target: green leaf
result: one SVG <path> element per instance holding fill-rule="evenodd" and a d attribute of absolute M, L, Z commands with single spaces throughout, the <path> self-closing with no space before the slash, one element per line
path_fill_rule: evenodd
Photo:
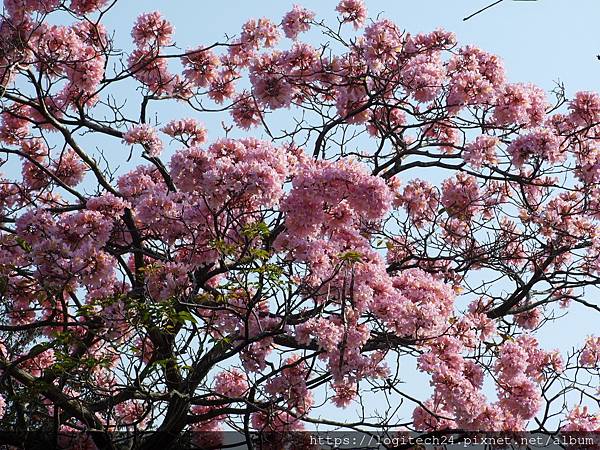
<path fill-rule="evenodd" d="M 180 311 L 178 314 L 178 321 L 181 322 L 185 323 L 186 322 L 190 322 L 196 324 L 198 323 L 196 319 L 192 314 L 187 311 Z"/>
<path fill-rule="evenodd" d="M 340 260 L 346 262 L 361 262 L 362 258 L 362 254 L 360 252 L 354 251 L 348 251 L 339 255 Z"/>

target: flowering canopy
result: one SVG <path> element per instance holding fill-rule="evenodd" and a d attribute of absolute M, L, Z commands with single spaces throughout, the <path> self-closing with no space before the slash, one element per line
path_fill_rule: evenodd
<path fill-rule="evenodd" d="M 1 145 L 5 172 L 0 181 L 0 290 L 3 316 L 0 325 L 0 422 L 5 429 L 78 431 L 79 445 L 112 449 L 111 431 L 158 430 L 143 437 L 140 449 L 168 447 L 186 430 L 216 432 L 196 435 L 198 446 L 218 445 L 220 429 L 289 432 L 317 425 L 346 426 L 318 415 L 323 401 L 348 410 L 348 423 L 385 429 L 516 431 L 530 429 L 600 430 L 600 420 L 589 400 L 598 397 L 600 338 L 581 335 L 581 347 L 565 354 L 542 346 L 536 332 L 577 304 L 599 312 L 587 295 L 600 277 L 600 94 L 582 91 L 569 100 L 559 91 L 553 101 L 536 85 L 507 83 L 501 59 L 474 46 L 460 46 L 452 33 L 440 30 L 414 36 L 387 19 L 369 20 L 363 0 L 341 0 L 337 6 L 339 26 L 332 28 L 298 4 L 278 24 L 266 18 L 247 21 L 235 38 L 177 51 L 173 26 L 158 11 L 141 14 L 131 28 L 132 51 L 118 50 L 116 35 L 100 22 L 117 3 L 104 0 L 6 0 L 0 25 Z M 393 406 L 373 419 L 350 413 L 357 403 L 379 394 L 412 405 L 400 415 Z M 412 359 L 430 381 L 431 393 L 417 393 L 400 383 L 406 376 L 401 362 Z M 225 134 L 204 128 L 202 118 L 220 113 Z M 189 115 L 173 117 L 166 102 L 178 102 Z M 300 40 L 305 32 L 321 36 L 318 46 Z M 282 35 L 292 41 L 278 47 Z"/>

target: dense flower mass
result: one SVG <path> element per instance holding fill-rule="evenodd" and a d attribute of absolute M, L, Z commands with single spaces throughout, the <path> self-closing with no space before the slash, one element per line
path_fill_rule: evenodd
<path fill-rule="evenodd" d="M 411 432 L 520 431 L 534 428 L 584 432 L 600 430 L 597 402 L 600 368 L 600 339 L 576 321 L 580 310 L 596 314 L 600 251 L 600 96 L 594 92 L 559 93 L 555 101 L 534 84 L 508 83 L 501 59 L 473 45 L 459 46 L 455 35 L 443 30 L 414 34 L 382 16 L 369 18 L 365 0 L 340 0 L 336 5 L 337 23 L 328 24 L 315 12 L 296 4 L 280 19 L 252 18 L 217 42 L 178 43 L 174 27 L 162 12 L 142 12 L 126 31 L 105 29 L 116 3 L 103 0 L 5 0 L 0 25 L 0 166 L 0 428 L 40 437 L 47 448 L 171 448 L 188 431 L 197 448 L 217 448 L 226 442 L 225 430 L 243 430 L 242 437 L 278 448 L 314 448 L 299 431 L 322 426 L 389 431 L 390 424 L 407 423 Z M 564 327 L 580 344 L 573 348 L 547 348 L 552 326 Z M 322 406 L 347 409 L 338 423 L 324 417 Z"/>
<path fill-rule="evenodd" d="M 298 5 L 294 5 L 291 11 L 288 12 L 284 17 L 282 23 L 282 27 L 286 37 L 290 39 L 296 39 L 300 33 L 307 32 L 310 28 L 310 21 L 315 18 L 315 13 Z"/>
<path fill-rule="evenodd" d="M 129 144 L 138 144 L 142 145 L 147 153 L 151 156 L 158 156 L 161 152 L 163 148 L 163 145 L 154 128 L 146 124 L 141 124 L 133 127 L 123 135 L 123 141 Z"/>

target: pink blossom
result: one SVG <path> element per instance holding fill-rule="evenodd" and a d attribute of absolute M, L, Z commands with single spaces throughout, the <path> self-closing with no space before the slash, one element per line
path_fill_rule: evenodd
<path fill-rule="evenodd" d="M 446 72 L 441 60 L 440 54 L 436 52 L 432 54 L 419 54 L 409 59 L 402 67 L 400 72 L 400 76 L 402 83 L 413 96 L 417 100 L 421 102 L 433 101 L 442 89 L 445 78 Z"/>
<path fill-rule="evenodd" d="M 472 166 L 476 168 L 480 168 L 485 164 L 497 164 L 496 147 L 499 141 L 495 137 L 484 135 L 482 135 L 477 137 L 474 141 L 466 146 L 463 155 L 463 159 Z"/>
<path fill-rule="evenodd" d="M 85 172 L 88 168 L 86 164 L 81 159 L 77 153 L 69 148 L 61 154 L 53 163 L 50 170 L 53 172 L 55 176 L 68 186 L 75 186 L 83 180 Z"/>
<path fill-rule="evenodd" d="M 163 148 L 163 144 L 154 128 L 147 124 L 140 124 L 134 126 L 123 135 L 123 141 L 131 145 L 136 144 L 142 145 L 149 156 L 159 156 Z"/>
<path fill-rule="evenodd" d="M 579 358 L 579 363 L 583 366 L 587 367 L 596 368 L 600 365 L 600 337 L 591 336 L 587 338 L 584 346 Z"/>
<path fill-rule="evenodd" d="M 350 382 L 339 382 L 334 384 L 333 387 L 335 394 L 331 399 L 334 404 L 338 407 L 342 408 L 346 408 L 356 397 L 358 393 L 356 385 Z"/>
<path fill-rule="evenodd" d="M 384 19 L 373 23 L 365 29 L 363 46 L 364 56 L 369 67 L 374 70 L 388 69 L 397 63 L 398 56 L 402 49 L 402 33 L 394 23 L 386 19 Z"/>
<path fill-rule="evenodd" d="M 172 91 L 173 83 L 177 78 L 168 72 L 167 61 L 165 58 L 158 58 L 158 56 L 152 49 L 144 48 L 137 48 L 131 54 L 128 59 L 129 70 L 136 79 L 145 85 L 151 90 L 157 93 L 163 93 Z"/>
<path fill-rule="evenodd" d="M 442 430 L 446 429 L 455 428 L 455 424 L 453 420 L 451 420 L 452 413 L 446 410 L 445 406 L 431 400 L 427 400 L 423 406 L 417 406 L 413 412 L 413 419 L 414 425 L 417 430 L 424 431 Z"/>
<path fill-rule="evenodd" d="M 282 27 L 287 38 L 292 39 L 296 39 L 299 34 L 308 31 L 310 28 L 310 22 L 315 18 L 315 13 L 298 5 L 294 4 L 292 10 L 286 13 L 282 21 Z"/>
<path fill-rule="evenodd" d="M 481 196 L 476 178 L 472 175 L 468 175 L 461 172 L 453 178 L 445 180 L 443 184 L 441 202 L 449 215 L 461 218 L 470 218 L 481 209 Z"/>
<path fill-rule="evenodd" d="M 569 119 L 579 126 L 588 126 L 597 124 L 600 120 L 600 96 L 598 93 L 587 91 L 577 92 L 574 99 L 569 104 L 569 108 L 570 112 Z"/>
<path fill-rule="evenodd" d="M 358 234 L 356 228 L 362 221 L 373 221 L 381 219 L 391 206 L 392 194 L 384 181 L 367 173 L 362 165 L 344 160 L 335 163 L 320 161 L 303 164 L 294 178 L 292 189 L 282 204 L 282 209 L 286 214 L 286 232 L 280 235 L 276 241 L 277 248 L 284 248 L 300 260 L 310 262 L 316 274 L 325 276 L 332 257 L 345 249 L 349 240 L 354 249 L 365 248 L 365 239 Z M 304 211 L 313 211 L 309 217 Z M 335 231 L 330 240 L 326 237 Z"/>
<path fill-rule="evenodd" d="M 235 98 L 234 104 L 231 110 L 231 114 L 236 125 L 241 128 L 247 130 L 261 123 L 261 117 L 262 113 L 255 100 L 248 92 L 244 91 Z"/>
<path fill-rule="evenodd" d="M 427 273 L 419 269 L 409 269 L 400 272 L 398 276 L 393 278 L 393 285 L 398 291 L 396 299 L 388 299 L 384 302 L 378 301 L 374 308 L 378 315 L 392 326 L 398 335 L 405 336 L 415 336 L 419 338 L 436 335 L 443 332 L 447 325 L 447 321 L 452 312 L 454 304 L 454 294 L 450 287 Z"/>
<path fill-rule="evenodd" d="M 578 405 L 569 412 L 566 425 L 561 428 L 561 431 L 568 432 L 596 432 L 600 431 L 600 415 L 591 413 L 586 405 L 582 407 Z"/>
<path fill-rule="evenodd" d="M 367 104 L 368 100 L 365 90 L 361 85 L 351 85 L 349 86 L 341 86 L 337 87 L 335 95 L 336 99 L 336 107 L 339 116 L 344 118 L 348 123 L 355 124 L 366 122 L 370 116 L 370 111 L 364 106 Z"/>
<path fill-rule="evenodd" d="M 141 14 L 136 21 L 131 32 L 131 35 L 135 44 L 139 47 L 150 46 L 152 47 L 169 45 L 171 42 L 171 37 L 174 30 L 172 26 L 167 20 L 163 18 L 160 12 L 155 11 L 149 13 Z"/>
<path fill-rule="evenodd" d="M 290 75 L 291 78 L 296 77 L 298 78 L 304 76 L 310 78 L 314 74 L 319 72 L 321 63 L 320 56 L 317 50 L 311 45 L 304 43 L 294 42 L 290 50 L 282 53 L 281 60 L 290 70 L 285 72 Z"/>
<path fill-rule="evenodd" d="M 6 410 L 6 402 L 4 396 L 0 395 L 0 419 L 4 417 Z"/>
<path fill-rule="evenodd" d="M 337 324 L 325 319 L 318 319 L 310 319 L 306 322 L 297 326 L 296 328 L 297 338 L 299 342 L 305 345 L 310 344 L 312 337 L 315 337 L 320 347 L 330 352 L 335 351 L 341 339 L 343 331 Z"/>
<path fill-rule="evenodd" d="M 355 29 L 361 28 L 365 23 L 367 16 L 367 9 L 363 0 L 341 0 L 336 7 L 336 11 L 340 14 L 342 23 L 352 23 Z"/>
<path fill-rule="evenodd" d="M 294 87 L 286 80 L 284 76 L 278 75 L 267 75 L 261 76 L 253 77 L 253 93 L 259 102 L 272 110 L 287 107 L 291 105 L 294 94 Z"/>
<path fill-rule="evenodd" d="M 536 157 L 543 161 L 547 161 L 553 164 L 564 159 L 566 155 L 560 150 L 560 142 L 557 136 L 552 133 L 552 131 L 546 128 L 542 128 L 534 130 L 528 134 L 517 138 L 507 147 L 507 151 L 512 157 L 513 164 L 520 167 L 532 157 Z"/>
<path fill-rule="evenodd" d="M 534 382 L 523 376 L 519 376 L 510 380 L 508 385 L 503 386 L 500 380 L 501 390 L 499 394 L 500 400 L 500 404 L 514 415 L 523 419 L 529 419 L 533 418 L 539 409 L 541 404 L 541 395 L 539 389 Z"/>
<path fill-rule="evenodd" d="M 541 314 L 538 308 L 534 308 L 526 312 L 515 315 L 515 323 L 521 327 L 528 330 L 532 330 L 536 328 L 539 323 L 541 319 Z"/>
<path fill-rule="evenodd" d="M 499 92 L 494 113 L 494 118 L 499 125 L 519 124 L 529 127 L 539 126 L 543 122 L 546 110 L 547 104 L 545 92 L 538 87 L 530 84 L 508 84 Z"/>
<path fill-rule="evenodd" d="M 279 32 L 276 25 L 268 19 L 262 18 L 257 20 L 253 19 L 249 20 L 243 25 L 240 39 L 242 46 L 258 50 L 262 46 L 269 48 L 274 46 L 279 41 Z"/>
<path fill-rule="evenodd" d="M 459 53 L 451 59 L 448 65 L 448 72 L 450 76 L 450 89 L 447 100 L 448 105 L 455 108 L 465 105 L 490 104 L 496 98 L 497 92 L 502 90 L 505 78 L 503 65 L 499 58 L 471 45 L 460 49 Z"/>
<path fill-rule="evenodd" d="M 202 124 L 194 119 L 182 119 L 180 120 L 173 120 L 166 124 L 161 130 L 164 133 L 174 138 L 178 138 L 191 145 L 192 146 L 202 145 L 206 140 L 207 131 Z"/>
<path fill-rule="evenodd" d="M 440 149 L 446 153 L 453 153 L 460 142 L 460 137 L 456 126 L 448 122 L 443 121 L 424 125 L 424 136 L 425 136 L 431 139 L 432 143 L 440 147 Z"/>
<path fill-rule="evenodd" d="M 129 203 L 121 198 L 117 197 L 111 193 L 106 193 L 97 197 L 93 197 L 87 200 L 86 205 L 87 208 L 92 211 L 98 211 L 104 214 L 114 216 L 119 216 L 123 213 L 125 209 L 132 207 Z"/>
<path fill-rule="evenodd" d="M 22 20 L 25 15 L 34 12 L 49 13 L 56 9 L 59 5 L 59 0 L 4 0 L 4 7 L 11 17 L 17 20 Z"/>
<path fill-rule="evenodd" d="M 212 50 L 200 48 L 192 49 L 187 51 L 186 55 L 181 58 L 182 63 L 184 67 L 183 73 L 186 79 L 197 87 L 206 87 L 216 79 L 218 75 L 218 69 L 220 65 L 220 59 Z"/>
<path fill-rule="evenodd" d="M 276 204 L 283 195 L 283 182 L 287 174 L 287 157 L 283 151 L 265 142 L 253 139 L 237 140 L 222 140 L 212 144 L 207 152 L 196 148 L 186 149 L 175 154 L 171 160 L 171 170 L 174 181 L 184 191 L 192 191 L 201 192 L 211 204 L 220 204 L 235 200 L 237 205 L 251 207 L 256 204 L 271 205 Z"/>
<path fill-rule="evenodd" d="M 11 108 L 4 108 L 0 114 L 0 142 L 3 142 L 7 144 L 16 144 L 29 135 L 30 123 L 27 119 L 27 114 L 23 107 L 14 106 Z"/>
<path fill-rule="evenodd" d="M 405 208 L 410 218 L 417 227 L 421 227 L 427 222 L 433 220 L 437 214 L 439 207 L 439 195 L 435 187 L 426 181 L 418 179 L 410 181 L 404 189 L 402 193 L 398 196 L 397 203 Z"/>
<path fill-rule="evenodd" d="M 246 374 L 236 369 L 233 369 L 221 372 L 215 376 L 215 391 L 220 394 L 230 398 L 240 398 L 244 396 L 248 390 L 249 386 Z"/>
<path fill-rule="evenodd" d="M 105 6 L 108 0 L 71 0 L 70 8 L 78 14 L 81 15 L 89 14 L 98 10 Z"/>
<path fill-rule="evenodd" d="M 235 81 L 228 76 L 218 76 L 213 80 L 211 82 L 209 88 L 208 97 L 214 101 L 219 104 L 223 103 L 225 100 L 233 97 L 235 93 Z"/>
<path fill-rule="evenodd" d="M 581 145 L 576 150 L 576 156 L 577 166 L 575 172 L 577 177 L 585 184 L 592 184 L 600 182 L 600 147 L 593 145 Z"/>
<path fill-rule="evenodd" d="M 411 54 L 422 52 L 427 52 L 451 49 L 457 42 L 455 34 L 441 29 L 437 29 L 429 33 L 420 33 L 415 36 L 408 34 L 406 36 L 404 48 L 404 53 Z"/>
<path fill-rule="evenodd" d="M 389 106 L 379 107 L 374 109 L 366 129 L 371 136 L 378 136 L 390 132 L 394 132 L 402 127 L 407 122 L 406 114 L 400 108 L 400 107 Z"/>
<path fill-rule="evenodd" d="M 275 396 L 283 396 L 290 408 L 294 408 L 299 414 L 305 414 L 312 406 L 313 402 L 312 395 L 306 384 L 308 375 L 310 371 L 309 366 L 297 356 L 292 356 L 284 361 L 283 366 L 285 367 L 279 375 L 269 380 L 266 387 L 266 391 Z"/>

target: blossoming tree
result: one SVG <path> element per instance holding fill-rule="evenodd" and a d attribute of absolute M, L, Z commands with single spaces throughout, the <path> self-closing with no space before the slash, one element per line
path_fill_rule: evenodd
<path fill-rule="evenodd" d="M 219 430 L 240 430 L 250 443 L 254 431 L 286 432 L 324 426 L 391 431 L 498 430 L 597 430 L 600 338 L 582 335 L 580 348 L 555 350 L 541 345 L 535 335 L 554 319 L 575 328 L 567 313 L 574 304 L 598 314 L 593 292 L 600 279 L 600 95 L 582 91 L 569 100 L 559 90 L 553 98 L 535 85 L 507 83 L 500 59 L 474 46 L 460 46 L 448 31 L 412 35 L 386 19 L 369 20 L 362 0 L 341 0 L 337 6 L 339 23 L 329 24 L 297 5 L 278 23 L 269 19 L 249 20 L 235 37 L 181 51 L 175 45 L 173 26 L 158 12 L 142 13 L 130 29 L 134 49 L 124 52 L 117 46 L 123 30 L 113 33 L 101 24 L 117 2 L 105 0 L 5 0 L 0 29 L 0 142 L 4 175 L 0 182 L 0 400 L 1 428 L 25 433 L 37 430 L 67 446 L 61 434 L 70 433 L 89 448 L 116 448 L 114 430 L 132 436 L 144 430 L 135 448 L 168 448 L 188 430 L 215 433 L 193 435 L 198 447 L 218 446 Z M 404 382 L 403 362 L 410 359 L 430 381 L 431 393 L 417 392 Z M 357 416 L 356 405 L 378 396 L 387 399 L 389 408 Z M 327 419 L 319 412 L 327 404 L 347 411 L 344 421 Z M 222 117 L 223 129 L 206 130 L 201 122 L 211 115 Z M 175 118 L 165 104 L 176 103 L 188 113 Z M 402 401 L 408 412 L 395 410 Z"/>

